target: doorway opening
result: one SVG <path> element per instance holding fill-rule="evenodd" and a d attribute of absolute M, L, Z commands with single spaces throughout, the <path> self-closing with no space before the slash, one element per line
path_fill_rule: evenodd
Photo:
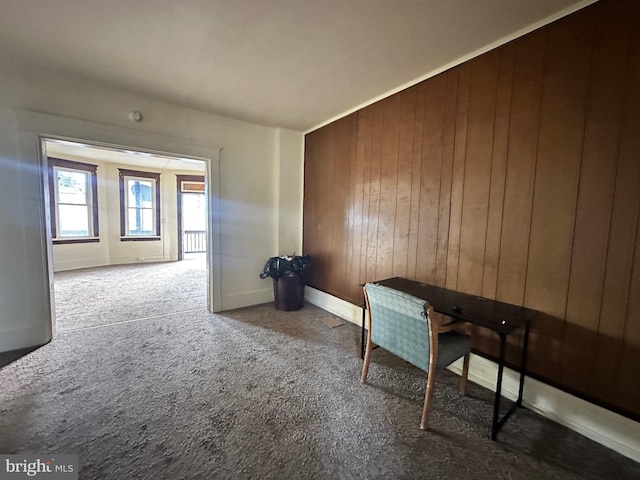
<path fill-rule="evenodd" d="M 212 313 L 222 311 L 221 267 L 220 166 L 223 146 L 207 141 L 190 140 L 141 130 L 71 118 L 30 110 L 16 109 L 14 112 L 19 133 L 17 137 L 17 150 L 20 160 L 24 159 L 25 166 L 34 167 L 33 175 L 25 176 L 25 182 L 33 191 L 34 211 L 30 217 L 33 224 L 29 226 L 42 233 L 36 240 L 36 236 L 31 237 L 30 249 L 32 253 L 25 261 L 28 271 L 37 281 L 31 282 L 34 291 L 21 293 L 23 301 L 33 293 L 33 314 L 30 322 L 25 322 L 12 331 L 8 343 L 29 347 L 39 347 L 51 341 L 55 335 L 56 325 L 55 311 L 53 250 L 52 239 L 46 140 L 65 141 L 115 151 L 154 155 L 161 158 L 179 158 L 205 166 L 207 211 L 206 300 L 207 310 Z M 118 236 L 120 225 L 110 225 L 111 235 Z M 155 245 L 163 245 L 162 240 L 155 240 Z M 89 248 L 89 242 L 77 248 Z M 73 263 L 74 257 L 66 259 Z M 160 219 L 160 227 L 165 228 Z M 102 224 L 99 228 L 102 233 Z"/>
<path fill-rule="evenodd" d="M 93 145 L 85 142 L 43 138 L 43 154 L 48 171 L 48 190 L 51 234 L 47 237 L 51 251 L 54 300 L 52 304 L 57 331 L 66 331 L 93 328 L 190 311 L 207 310 L 208 302 L 207 234 L 206 163 L 201 160 L 167 156 L 151 152 Z M 191 179 L 196 192 L 182 192 L 175 178 Z M 179 265 L 187 253 L 194 254 L 189 266 Z M 197 229 L 198 235 L 190 233 L 187 242 L 185 234 Z"/>
<path fill-rule="evenodd" d="M 191 259 L 197 259 L 206 253 L 207 236 L 206 227 L 206 186 L 204 176 L 190 175 L 177 175 L 177 207 L 178 229 L 178 260 Z"/>

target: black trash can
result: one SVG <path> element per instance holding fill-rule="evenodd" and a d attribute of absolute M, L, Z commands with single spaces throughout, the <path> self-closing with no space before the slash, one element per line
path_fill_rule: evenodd
<path fill-rule="evenodd" d="M 276 310 L 289 311 L 293 311 L 302 309 L 304 305 L 304 293 L 305 281 L 301 272 L 292 271 L 278 277 L 273 277 L 274 303 Z"/>
<path fill-rule="evenodd" d="M 301 256 L 293 255 L 289 256 L 270 257 L 259 276 L 262 280 L 271 277 L 273 281 L 274 305 L 276 309 L 286 311 L 300 310 L 304 305 L 304 287 L 307 282 L 311 261 L 309 255 Z"/>

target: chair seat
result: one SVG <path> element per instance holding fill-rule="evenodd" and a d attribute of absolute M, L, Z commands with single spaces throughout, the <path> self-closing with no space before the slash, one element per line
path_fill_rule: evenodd
<path fill-rule="evenodd" d="M 438 353 L 437 368 L 445 368 L 459 358 L 470 352 L 470 342 L 467 336 L 452 330 L 451 332 L 442 333 L 438 335 Z"/>

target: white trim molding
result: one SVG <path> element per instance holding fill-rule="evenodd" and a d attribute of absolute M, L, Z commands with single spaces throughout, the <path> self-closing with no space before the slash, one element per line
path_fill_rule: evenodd
<path fill-rule="evenodd" d="M 523 405 L 529 409 L 617 452 L 640 463 L 640 423 L 598 406 L 530 377 L 525 377 Z M 308 302 L 357 325 L 361 325 L 362 308 L 311 287 L 307 286 L 305 290 L 305 297 Z M 491 391 L 495 391 L 498 366 L 495 362 L 480 356 L 472 354 L 469 371 L 469 380 Z M 503 396 L 513 401 L 518 397 L 519 373 L 505 367 L 503 378 L 502 391 Z M 460 375 L 463 361 L 459 360 L 448 367 L 450 371 Z"/>

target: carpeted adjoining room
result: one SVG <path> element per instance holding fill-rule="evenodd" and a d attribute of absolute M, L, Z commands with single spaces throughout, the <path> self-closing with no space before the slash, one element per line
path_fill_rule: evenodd
<path fill-rule="evenodd" d="M 135 266 L 103 267 L 56 274 L 56 297 L 60 312 L 59 333 L 53 342 L 0 369 L 0 452 L 54 451 L 78 453 L 82 479 L 163 478 L 179 479 L 214 478 L 322 478 L 631 479 L 640 476 L 639 464 L 523 408 L 504 427 L 497 442 L 489 440 L 493 393 L 469 382 L 465 398 L 457 395 L 458 376 L 446 371 L 439 374 L 429 430 L 421 431 L 418 426 L 425 385 L 425 373 L 379 348 L 373 357 L 368 385 L 360 384 L 360 328 L 308 303 L 301 311 L 282 312 L 267 304 L 215 314 L 207 313 L 204 303 L 204 270 L 193 263 L 181 262 Z M 140 296 L 140 278 L 151 297 Z M 75 295 L 77 285 L 84 285 L 85 297 Z M 110 303 L 114 289 L 118 288 L 118 302 Z M 189 288 L 166 288 L 178 284 Z"/>

